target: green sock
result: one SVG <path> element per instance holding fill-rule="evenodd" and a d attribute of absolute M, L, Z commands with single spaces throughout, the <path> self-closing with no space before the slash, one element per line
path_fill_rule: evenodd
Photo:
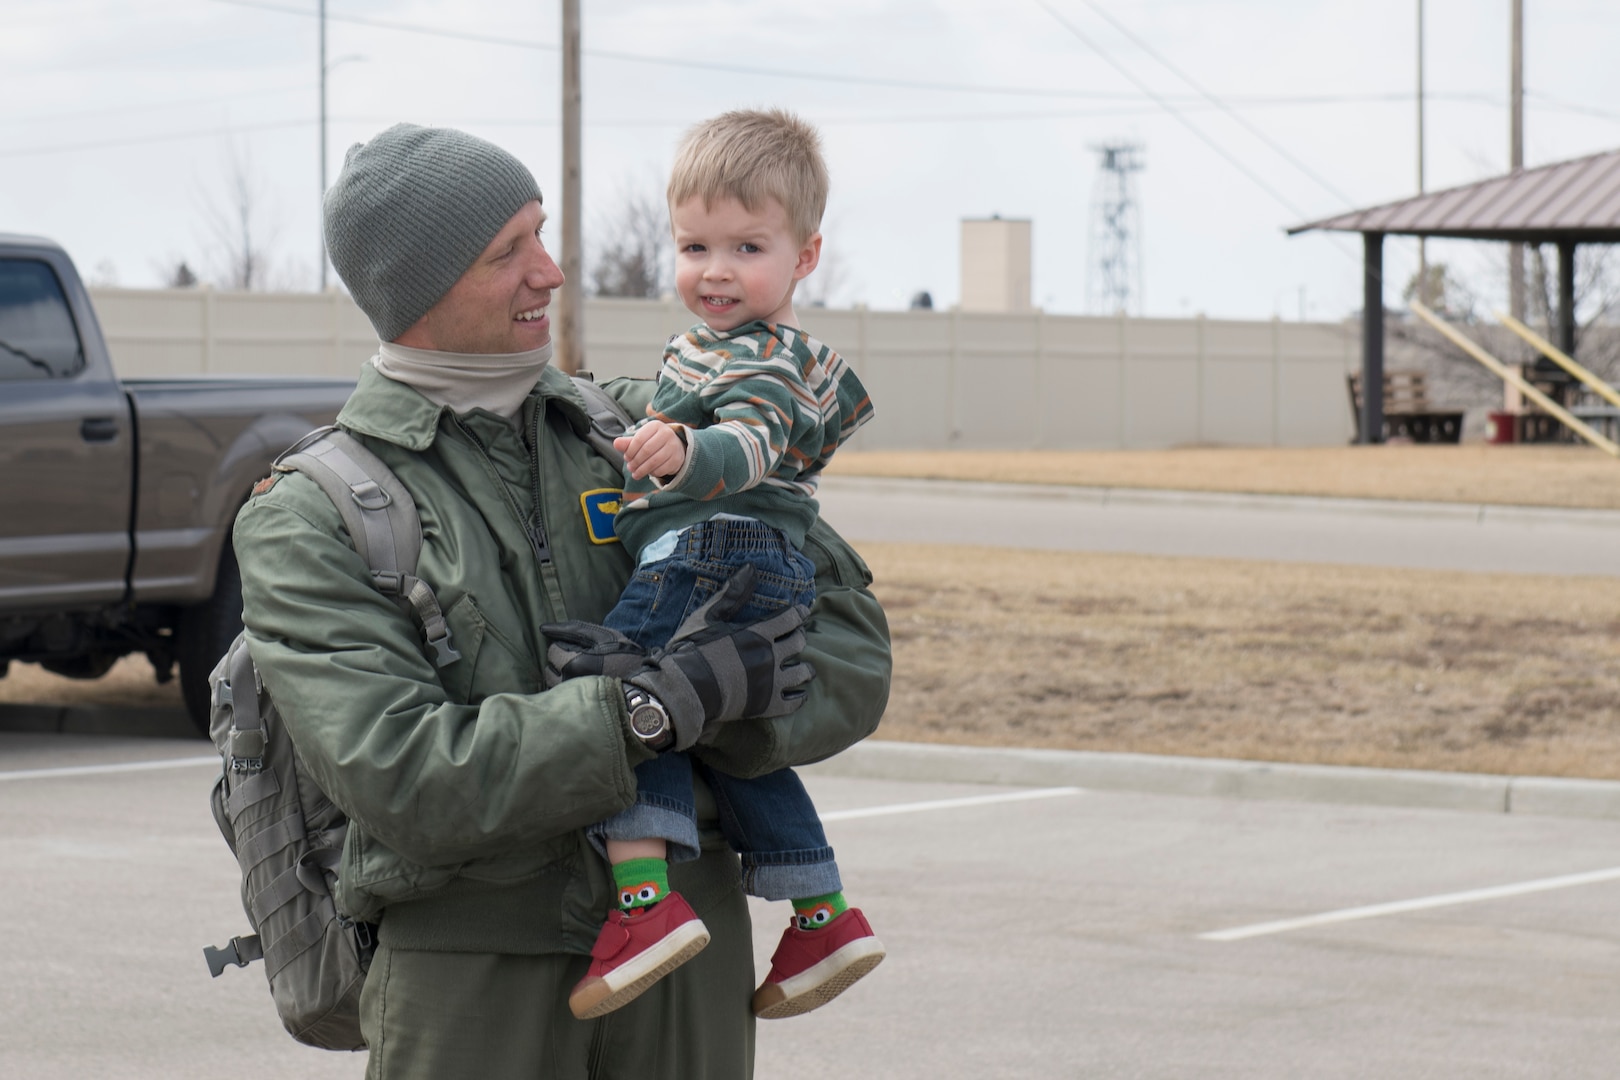
<path fill-rule="evenodd" d="M 628 911 L 650 907 L 669 894 L 667 860 L 655 858 L 637 858 L 612 865 L 612 871 L 619 894 L 620 911 Z"/>
<path fill-rule="evenodd" d="M 814 930 L 825 926 L 849 908 L 841 890 L 824 895 L 792 901 L 797 927 L 802 930 Z"/>

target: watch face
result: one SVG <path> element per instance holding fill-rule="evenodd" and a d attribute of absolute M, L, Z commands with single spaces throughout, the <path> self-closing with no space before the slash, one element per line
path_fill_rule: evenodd
<path fill-rule="evenodd" d="M 665 731 L 667 722 L 665 712 L 656 705 L 644 703 L 635 708 L 630 715 L 631 727 L 638 736 L 644 739 L 656 738 Z"/>

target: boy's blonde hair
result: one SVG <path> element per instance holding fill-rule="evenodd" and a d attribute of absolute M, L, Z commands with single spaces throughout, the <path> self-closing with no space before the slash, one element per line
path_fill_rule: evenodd
<path fill-rule="evenodd" d="M 822 156 L 820 136 L 812 126 L 783 109 L 738 110 L 725 113 L 690 128 L 679 145 L 666 196 L 671 208 L 698 196 L 708 205 L 722 198 L 734 198 L 752 213 L 760 210 L 767 199 L 776 199 L 784 208 L 800 245 L 819 230 L 830 184 Z"/>

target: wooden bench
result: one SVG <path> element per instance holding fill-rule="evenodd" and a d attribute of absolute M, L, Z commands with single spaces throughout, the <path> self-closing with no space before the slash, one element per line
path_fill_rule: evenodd
<path fill-rule="evenodd" d="M 1460 410 L 1437 410 L 1431 404 L 1428 397 L 1426 372 L 1401 370 L 1384 372 L 1383 381 L 1383 441 L 1399 438 L 1407 438 L 1416 443 L 1459 443 L 1462 431 L 1464 412 Z M 1350 402 L 1359 443 L 1361 436 L 1362 408 L 1361 376 L 1358 372 L 1347 375 Z"/>

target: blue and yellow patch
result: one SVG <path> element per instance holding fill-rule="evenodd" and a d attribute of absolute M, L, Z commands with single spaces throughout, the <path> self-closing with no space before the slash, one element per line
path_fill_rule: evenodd
<path fill-rule="evenodd" d="M 580 499 L 589 537 L 594 544 L 604 544 L 618 542 L 615 527 L 615 518 L 620 508 L 624 492 L 619 489 L 595 489 L 581 493 Z"/>

